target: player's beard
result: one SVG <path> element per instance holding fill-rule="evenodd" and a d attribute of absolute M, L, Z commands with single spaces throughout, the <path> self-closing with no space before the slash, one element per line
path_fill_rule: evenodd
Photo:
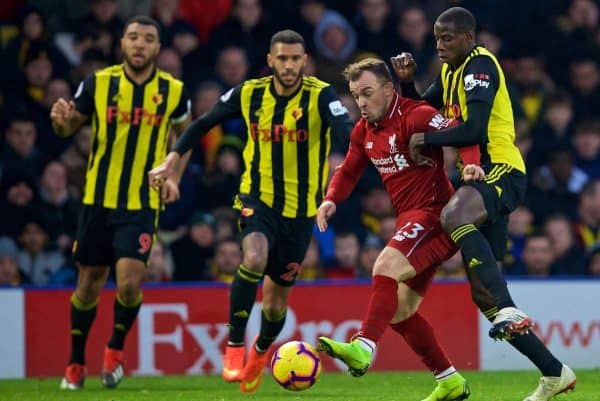
<path fill-rule="evenodd" d="M 291 88 L 295 86 L 301 80 L 303 76 L 303 72 L 304 68 L 302 67 L 299 71 L 297 76 L 295 80 L 290 84 L 284 81 L 282 77 L 282 76 L 277 69 L 273 69 L 273 74 L 275 78 L 283 87 L 287 88 Z"/>
<path fill-rule="evenodd" d="M 137 73 L 144 71 L 153 65 L 154 61 L 153 57 L 148 57 L 142 64 L 138 65 L 134 64 L 134 63 L 131 56 L 126 55 L 125 57 L 125 61 L 131 70 L 132 70 Z"/>

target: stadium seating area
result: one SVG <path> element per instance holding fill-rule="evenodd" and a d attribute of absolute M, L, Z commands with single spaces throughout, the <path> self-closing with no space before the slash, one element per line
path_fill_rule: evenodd
<path fill-rule="evenodd" d="M 474 13 L 478 22 L 478 41 L 499 56 L 510 86 L 517 131 L 516 142 L 526 160 L 529 179 L 527 201 L 509 217 L 509 250 L 505 258 L 506 274 L 545 277 L 555 275 L 600 275 L 600 3 L 595 0 L 514 0 L 460 1 L 356 0 L 350 1 L 310 0 L 3 0 L 0 6 L 0 238 L 0 285 L 73 285 L 78 275 L 70 257 L 90 149 L 91 127 L 83 126 L 73 137 L 62 139 L 53 133 L 49 117 L 50 106 L 58 97 L 71 98 L 80 81 L 97 69 L 120 62 L 119 41 L 125 19 L 136 14 L 152 15 L 162 25 L 162 48 L 157 60 L 158 67 L 182 79 L 192 99 L 195 118 L 210 109 L 224 91 L 251 77 L 267 75 L 266 58 L 270 36 L 282 28 L 292 28 L 304 35 L 310 60 L 304 71 L 333 84 L 355 120 L 359 116 L 340 72 L 346 64 L 371 54 L 386 59 L 403 51 L 412 52 L 418 64 L 417 87 L 423 91 L 439 69 L 432 32 L 432 20 L 449 5 L 461 5 Z M 198 143 L 181 184 L 182 199 L 162 212 L 159 237 L 151 252 L 146 281 L 230 281 L 241 260 L 235 212 L 230 208 L 243 168 L 241 153 L 247 136 L 243 122 L 235 120 L 215 127 Z M 376 256 L 394 232 L 392 208 L 375 170 L 367 171 L 350 199 L 340 207 L 327 233 L 315 233 L 301 272 L 302 280 L 369 277 Z M 460 277 L 464 275 L 459 254 L 441 266 L 439 277 Z M 333 167 L 342 160 L 344 149 L 337 145 L 329 158 Z M 447 151 L 448 172 L 457 181 L 453 151 Z"/>

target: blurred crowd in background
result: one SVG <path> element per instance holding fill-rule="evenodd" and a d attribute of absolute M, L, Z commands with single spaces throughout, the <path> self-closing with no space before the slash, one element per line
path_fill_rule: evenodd
<path fill-rule="evenodd" d="M 509 83 L 516 122 L 516 142 L 527 163 L 529 182 L 527 201 L 510 216 L 508 251 L 504 260 L 506 274 L 536 277 L 600 274 L 600 3 L 593 0 L 513 0 L 463 1 L 347 0 L 2 0 L 0 7 L 0 280 L 0 285 L 73 285 L 78 275 L 70 256 L 90 148 L 91 127 L 85 126 L 69 139 L 54 135 L 48 113 L 57 98 L 71 99 L 79 82 L 98 69 L 120 62 L 119 45 L 124 20 L 135 14 L 152 15 L 162 26 L 162 46 L 156 65 L 183 80 L 192 98 L 194 118 L 208 111 L 223 92 L 251 77 L 267 75 L 266 56 L 271 35 L 282 28 L 292 28 L 303 34 L 310 59 L 304 71 L 334 85 L 355 121 L 359 114 L 340 73 L 346 64 L 371 55 L 385 59 L 404 51 L 412 52 L 418 64 L 417 87 L 423 91 L 439 70 L 432 30 L 436 16 L 449 6 L 460 5 L 473 12 L 478 22 L 477 41 L 499 56 Z M 181 183 L 181 199 L 162 213 L 158 238 L 152 249 L 146 279 L 151 282 L 178 281 L 230 281 L 241 260 L 236 215 L 231 206 L 243 168 L 241 152 L 247 138 L 243 120 L 233 120 L 215 127 L 198 143 Z M 394 233 L 393 209 L 374 169 L 366 172 L 350 199 L 340 206 L 327 232 L 315 233 L 303 265 L 301 279 L 369 277 L 375 258 Z M 465 274 L 459 254 L 440 267 L 438 277 L 461 277 Z M 458 183 L 453 151 L 447 150 L 449 176 Z M 332 167 L 343 159 L 344 149 L 337 147 L 330 157 Z"/>

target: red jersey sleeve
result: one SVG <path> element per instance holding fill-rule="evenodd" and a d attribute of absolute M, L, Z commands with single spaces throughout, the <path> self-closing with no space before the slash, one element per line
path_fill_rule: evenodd
<path fill-rule="evenodd" d="M 364 150 L 364 144 L 365 128 L 363 120 L 360 120 L 355 126 L 350 136 L 350 142 L 348 151 L 342 164 L 337 167 L 330 182 L 325 199 L 338 204 L 347 198 L 351 193 L 360 177 L 369 163 L 369 159 Z"/>
<path fill-rule="evenodd" d="M 412 133 L 421 132 L 427 132 L 433 130 L 440 130 L 453 127 L 459 125 L 459 122 L 453 119 L 449 119 L 442 116 L 439 112 L 429 105 L 420 105 L 411 112 L 409 120 L 412 129 Z M 480 165 L 480 152 L 479 145 L 473 145 L 459 148 L 457 150 L 464 165 L 471 164 Z"/>

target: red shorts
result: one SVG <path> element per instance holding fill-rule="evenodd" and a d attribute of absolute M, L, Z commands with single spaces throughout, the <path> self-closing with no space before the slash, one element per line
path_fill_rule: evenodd
<path fill-rule="evenodd" d="M 440 209 L 425 210 L 417 209 L 404 212 L 398 215 L 396 221 L 395 234 L 386 245 L 396 249 L 403 253 L 417 273 L 415 277 L 405 282 L 409 287 L 421 295 L 424 295 L 432 280 L 436 269 L 441 263 L 455 254 L 458 248 L 441 226 L 440 219 Z"/>

